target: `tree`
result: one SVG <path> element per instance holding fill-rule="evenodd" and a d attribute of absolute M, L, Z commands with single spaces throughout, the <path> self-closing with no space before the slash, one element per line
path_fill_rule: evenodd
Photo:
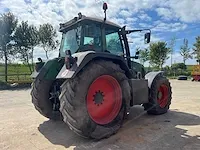
<path fill-rule="evenodd" d="M 53 26 L 47 23 L 47 24 L 40 25 L 39 30 L 39 40 L 40 44 L 45 52 L 47 60 L 48 58 L 48 52 L 53 50 L 56 49 L 57 45 L 58 47 L 58 40 L 56 40 L 57 34 L 56 35 L 56 31 L 53 27 Z"/>
<path fill-rule="evenodd" d="M 181 69 L 182 70 L 186 70 L 187 68 L 185 64 L 186 63 L 176 63 L 172 65 L 172 69 L 175 70 Z"/>
<path fill-rule="evenodd" d="M 183 63 L 174 63 L 171 68 L 174 74 L 174 76 L 178 75 L 182 75 L 180 74 L 184 75 L 188 75 L 187 66 Z"/>
<path fill-rule="evenodd" d="M 188 40 L 186 39 L 184 39 L 183 44 L 180 49 L 180 53 L 183 58 L 183 62 L 185 65 L 186 60 L 191 59 L 192 59 L 192 54 L 190 52 L 190 48 L 188 46 Z"/>
<path fill-rule="evenodd" d="M 31 32 L 32 34 L 32 26 L 29 26 L 27 20 L 25 23 L 23 20 L 19 26 L 17 26 L 16 31 L 14 37 L 14 39 L 16 43 L 15 48 L 17 51 L 19 55 L 18 57 L 25 63 L 28 64 L 29 69 L 32 74 L 32 69 L 29 61 L 32 56 L 32 47 L 33 45 L 31 41 L 33 38 Z"/>
<path fill-rule="evenodd" d="M 16 18 L 12 13 L 8 12 L 9 13 L 3 13 L 5 14 L 1 15 L 0 20 L 0 56 L 4 56 L 0 58 L 3 58 L 5 61 L 5 80 L 7 83 L 7 65 L 10 53 L 11 54 L 12 54 L 11 41 L 13 40 L 13 36 L 12 36 L 14 32 L 17 25 L 18 20 Z"/>
<path fill-rule="evenodd" d="M 140 53 L 139 58 L 140 62 L 144 65 L 145 62 L 149 61 L 149 51 L 146 47 L 144 50 L 140 50 Z"/>
<path fill-rule="evenodd" d="M 196 37 L 196 43 L 194 43 L 194 45 L 192 46 L 194 46 L 193 50 L 194 50 L 193 54 L 194 54 L 196 59 L 197 59 L 198 64 L 200 65 L 200 36 Z"/>
<path fill-rule="evenodd" d="M 163 42 L 156 42 L 158 43 L 154 43 L 150 44 L 150 54 L 149 52 L 150 63 L 156 66 L 157 68 L 162 69 L 162 67 L 166 60 L 169 58 L 168 55 L 170 52 L 170 48 L 166 47 L 167 45 L 167 43 Z"/>
<path fill-rule="evenodd" d="M 39 33 L 37 29 L 34 25 L 30 25 L 29 28 L 29 32 L 30 36 L 29 34 L 29 40 L 28 38 L 29 45 L 31 49 L 31 55 L 30 55 L 32 66 L 32 70 L 34 70 L 33 61 L 33 57 L 34 47 L 38 45 L 39 43 Z"/>

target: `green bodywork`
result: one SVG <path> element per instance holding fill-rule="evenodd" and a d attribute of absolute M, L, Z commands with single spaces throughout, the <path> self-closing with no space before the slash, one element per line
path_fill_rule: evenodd
<path fill-rule="evenodd" d="M 50 60 L 45 63 L 44 64 L 40 70 L 38 72 L 36 71 L 30 76 L 33 78 L 34 78 L 38 77 L 42 79 L 51 80 L 55 80 L 57 75 L 60 71 L 63 66 L 64 62 L 64 58 L 56 58 L 51 60 Z"/>
<path fill-rule="evenodd" d="M 31 75 L 33 79 L 37 77 L 41 79 L 51 80 L 55 80 L 56 79 L 58 74 L 61 73 L 63 73 L 66 69 L 65 70 L 64 58 L 57 58 L 50 60 L 46 62 L 38 72 L 36 71 Z M 133 72 L 134 77 L 139 71 L 141 73 L 143 78 L 144 78 L 145 74 L 144 66 L 134 61 L 132 61 L 132 65 L 131 69 Z M 79 69 L 79 65 L 78 65 L 76 69 L 75 71 L 74 69 L 74 74 L 77 70 L 79 72 L 82 67 L 81 65 Z M 77 64 L 85 63 L 84 60 L 80 62 L 77 62 Z M 77 59 L 80 60 L 80 58 Z M 92 59 L 94 58 L 89 58 Z M 61 76 L 60 79 L 62 78 Z M 88 55 L 87 53 L 86 55 Z M 86 57 L 85 55 L 84 57 Z M 63 78 L 65 78 L 64 76 Z"/>
<path fill-rule="evenodd" d="M 145 75 L 145 69 L 143 65 L 134 61 L 131 61 L 131 68 L 137 72 L 140 72 L 142 75 L 143 78 Z"/>

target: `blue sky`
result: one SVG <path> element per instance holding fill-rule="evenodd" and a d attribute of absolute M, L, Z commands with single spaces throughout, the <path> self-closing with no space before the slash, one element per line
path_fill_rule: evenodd
<path fill-rule="evenodd" d="M 108 5 L 108 20 L 110 20 L 121 25 L 121 26 L 126 25 L 128 29 L 148 28 L 152 28 L 152 42 L 161 41 L 165 41 L 169 42 L 174 36 L 176 39 L 175 51 L 172 57 L 174 58 L 173 62 L 182 62 L 182 58 L 179 53 L 180 47 L 183 42 L 184 37 L 189 40 L 189 46 L 192 48 L 196 36 L 200 36 L 200 0 L 114 0 L 105 0 Z M 3 13 L 9 11 L 13 12 L 20 20 L 28 20 L 29 23 L 38 26 L 44 23 L 51 23 L 57 30 L 59 26 L 59 23 L 64 22 L 70 19 L 75 16 L 80 12 L 87 16 L 99 17 L 103 18 L 104 14 L 103 13 L 102 6 L 103 0 L 70 0 L 72 1 L 64 0 L 8 0 L 0 0 L 0 13 Z M 150 45 L 143 45 L 143 33 L 133 34 L 129 37 L 129 39 L 133 55 L 136 47 L 144 48 Z M 44 53 L 39 46 L 35 51 L 35 57 L 45 57 Z M 53 52 L 49 54 L 51 58 L 52 58 L 57 56 L 59 52 Z M 195 60 L 189 60 L 185 63 L 190 64 L 196 64 Z M 166 61 L 166 65 L 170 65 L 170 59 Z M 59 39 L 62 34 L 59 33 Z"/>

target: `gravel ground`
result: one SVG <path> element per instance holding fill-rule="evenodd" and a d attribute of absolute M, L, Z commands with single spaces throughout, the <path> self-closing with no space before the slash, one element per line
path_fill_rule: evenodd
<path fill-rule="evenodd" d="M 56 122 L 48 120 L 39 114 L 34 108 L 31 102 L 30 93 L 30 89 L 24 90 L 0 91 L 0 149 L 3 150 L 9 149 L 10 150 L 58 150 L 67 149 L 82 150 L 86 149 L 111 150 L 162 150 L 200 150 L 200 82 L 183 81 L 171 80 L 173 95 L 172 104 L 170 110 L 167 114 L 156 116 L 147 115 L 143 110 L 143 107 L 137 106 L 132 108 L 130 114 L 129 119 L 125 121 L 124 125 L 117 134 L 107 139 L 96 141 L 82 138 L 73 133 L 63 122 Z"/>

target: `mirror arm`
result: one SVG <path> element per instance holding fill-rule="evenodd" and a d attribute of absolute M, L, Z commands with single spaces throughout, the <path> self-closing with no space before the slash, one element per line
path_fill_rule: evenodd
<path fill-rule="evenodd" d="M 151 33 L 151 30 L 149 29 L 142 29 L 138 30 L 127 30 L 125 31 L 127 35 L 128 34 L 135 32 L 141 32 L 147 30 Z"/>

